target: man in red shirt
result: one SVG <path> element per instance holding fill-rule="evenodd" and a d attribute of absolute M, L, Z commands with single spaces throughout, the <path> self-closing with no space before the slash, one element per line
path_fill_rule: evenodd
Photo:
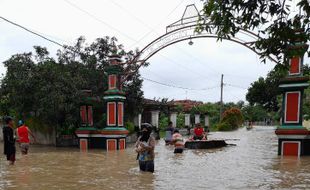
<path fill-rule="evenodd" d="M 26 155 L 28 153 L 30 140 L 29 137 L 29 133 L 33 138 L 36 142 L 35 137 L 28 127 L 26 126 L 22 120 L 20 120 L 19 123 L 19 127 L 17 129 L 18 142 L 20 143 L 20 148 L 23 155 Z"/>
<path fill-rule="evenodd" d="M 205 135 L 204 130 L 200 123 L 197 123 L 194 129 L 194 138 L 192 139 L 197 140 L 201 140 L 205 139 Z"/>

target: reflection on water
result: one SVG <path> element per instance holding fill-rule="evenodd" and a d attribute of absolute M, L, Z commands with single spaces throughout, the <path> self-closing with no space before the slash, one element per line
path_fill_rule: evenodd
<path fill-rule="evenodd" d="M 232 132 L 214 132 L 208 138 L 231 139 L 240 139 L 227 142 L 238 145 L 212 150 L 187 150 L 181 155 L 173 155 L 173 147 L 165 146 L 163 141 L 159 141 L 156 147 L 155 174 L 139 172 L 136 160 L 136 155 L 131 147 L 124 151 L 114 152 L 107 152 L 100 150 L 91 150 L 87 153 L 80 153 L 78 149 L 56 148 L 52 147 L 32 146 L 29 156 L 21 156 L 18 151 L 16 166 L 8 166 L 3 155 L 0 161 L 0 189 L 85 189 L 203 189 L 310 189 L 310 157 L 303 157 L 299 159 L 291 158 L 282 158 L 277 155 L 277 139 L 274 133 L 274 129 L 269 127 L 257 127 L 249 131 L 242 129 Z M 0 152 L 4 146 L 1 144 Z"/>

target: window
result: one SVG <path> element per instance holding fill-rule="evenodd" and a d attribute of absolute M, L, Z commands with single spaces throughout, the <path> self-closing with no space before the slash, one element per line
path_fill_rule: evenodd
<path fill-rule="evenodd" d="M 109 102 L 107 105 L 107 125 L 110 126 L 115 126 L 116 124 L 116 103 L 114 102 Z"/>
<path fill-rule="evenodd" d="M 109 75 L 109 89 L 115 89 L 116 88 L 116 84 L 117 80 L 116 75 Z"/>
<path fill-rule="evenodd" d="M 120 102 L 118 104 L 118 124 L 119 126 L 123 126 L 123 104 L 124 103 Z"/>

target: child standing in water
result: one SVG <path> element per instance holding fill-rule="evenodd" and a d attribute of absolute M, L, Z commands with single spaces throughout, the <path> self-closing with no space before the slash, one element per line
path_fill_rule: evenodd
<path fill-rule="evenodd" d="M 178 129 L 175 129 L 173 133 L 172 140 L 173 145 L 174 143 L 175 148 L 174 153 L 183 153 L 184 145 L 184 141 L 182 135 L 180 134 Z"/>

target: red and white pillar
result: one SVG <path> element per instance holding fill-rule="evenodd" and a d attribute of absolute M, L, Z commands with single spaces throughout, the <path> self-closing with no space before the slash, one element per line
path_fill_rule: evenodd
<path fill-rule="evenodd" d="M 291 156 L 310 155 L 310 142 L 309 138 L 310 133 L 306 128 L 302 126 L 303 119 L 302 108 L 303 95 L 304 89 L 308 87 L 308 82 L 309 78 L 304 76 L 302 71 L 304 54 L 308 47 L 309 46 L 299 40 L 289 46 L 288 51 L 289 67 L 288 76 L 280 81 L 279 87 L 283 94 L 281 126 L 278 127 L 275 132 L 278 137 L 278 154 L 284 156 Z M 303 32 L 297 30 L 296 32 L 297 36 Z"/>
<path fill-rule="evenodd" d="M 122 90 L 121 86 L 121 77 L 120 77 L 122 73 L 121 60 L 119 56 L 115 55 L 110 57 L 110 66 L 105 70 L 108 74 L 108 90 L 105 92 L 104 99 L 106 103 L 106 116 L 107 114 L 106 126 L 103 130 L 104 137 L 106 138 L 106 148 L 108 151 L 117 150 L 121 150 L 126 148 L 126 138 L 128 131 L 124 127 L 124 108 L 125 94 Z"/>

